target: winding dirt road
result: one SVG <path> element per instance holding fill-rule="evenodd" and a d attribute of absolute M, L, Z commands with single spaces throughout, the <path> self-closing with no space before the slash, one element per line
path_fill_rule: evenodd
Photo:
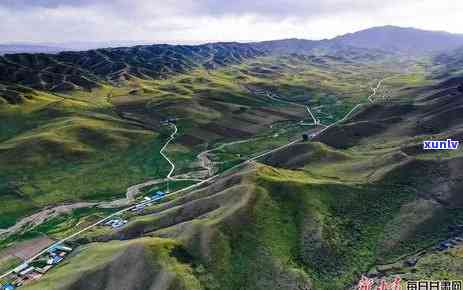
<path fill-rule="evenodd" d="M 161 149 L 160 154 L 167 160 L 171 167 L 166 179 L 171 180 L 183 180 L 198 181 L 197 183 L 171 193 L 166 195 L 170 196 L 197 188 L 209 182 L 240 167 L 251 163 L 263 157 L 291 146 L 301 141 L 295 140 L 281 146 L 257 155 L 242 162 L 230 168 L 219 174 L 215 174 L 208 178 L 203 180 L 197 179 L 177 179 L 172 176 L 175 170 L 175 165 L 164 152 L 167 147 L 176 136 L 178 129 L 176 125 L 172 124 L 174 127 L 174 131 Z M 140 205 L 146 205 L 152 201 L 143 201 L 121 210 L 108 216 L 93 224 L 57 242 L 26 261 L 23 263 L 29 263 L 44 254 L 57 245 L 61 244 L 115 217 L 133 209 Z M 220 145 L 216 148 L 201 152 L 198 156 L 204 166 L 210 170 L 210 161 L 206 155 L 211 152 L 232 144 L 248 142 L 253 140 L 242 140 Z M 341 119 L 325 127 L 313 136 L 318 136 L 330 128 L 343 122 L 356 110 L 368 103 L 360 103 L 353 108 Z M 127 191 L 132 193 L 127 193 L 127 200 L 133 199 L 142 187 L 151 185 L 160 180 L 154 180 L 130 187 Z M 374 103 L 373 99 L 376 95 L 382 83 L 385 79 L 378 81 L 376 88 L 372 88 L 373 92 L 368 98 L 369 103 Z M 312 113 L 309 107 L 304 105 L 298 104 L 298 105 L 306 107 L 309 113 L 313 119 L 315 124 L 319 122 Z M 33 215 L 20 221 L 23 225 L 37 217 Z M 73 205 L 76 208 L 93 205 L 83 203 Z M 63 205 L 61 210 L 73 210 L 72 205 L 65 206 Z M 1 279 L 11 274 L 14 271 L 12 270 L 0 276 Z M 50 214 L 59 212 L 56 207 Z M 13 228 L 20 227 L 17 223 Z M 276 99 L 285 102 L 287 101 Z M 42 216 L 45 214 L 41 212 Z M 287 103 L 296 104 L 289 102 Z"/>

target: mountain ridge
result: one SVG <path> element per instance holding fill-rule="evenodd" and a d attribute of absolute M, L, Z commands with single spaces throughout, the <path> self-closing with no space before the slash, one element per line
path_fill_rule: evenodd
<path fill-rule="evenodd" d="M 357 47 L 382 49 L 388 51 L 411 52 L 415 51 L 420 53 L 431 52 L 435 52 L 454 49 L 463 46 L 463 34 L 456 34 L 440 31 L 430 31 L 421 29 L 392 26 L 386 26 L 374 27 L 356 32 L 336 37 L 331 40 L 338 43 Z"/>
<path fill-rule="evenodd" d="M 400 40 L 407 42 L 414 40 L 406 49 L 399 47 L 389 47 L 386 51 L 403 51 L 410 52 L 411 47 L 416 48 L 421 52 L 439 51 L 463 47 L 463 34 L 453 33 L 437 30 L 429 30 L 411 27 L 405 27 L 390 25 L 376 26 L 361 30 L 340 35 L 334 37 L 317 40 L 295 37 L 271 40 L 244 42 L 226 41 L 210 42 L 206 42 L 202 44 L 177 44 L 161 43 L 130 45 L 106 45 L 97 49 L 93 43 L 86 50 L 84 43 L 75 48 L 71 48 L 67 46 L 62 46 L 43 44 L 38 45 L 32 44 L 22 44 L 18 45 L 10 44 L 0 44 L 0 55 L 4 54 L 27 53 L 36 53 L 80 52 L 102 49 L 116 49 L 146 46 L 168 45 L 171 46 L 200 46 L 218 44 L 231 44 L 229 43 L 255 45 L 256 47 L 276 53 L 311 53 L 313 48 L 318 48 L 329 47 L 335 45 L 345 45 L 360 48 L 384 48 L 385 44 L 384 39 L 386 35 L 389 41 L 396 42 L 395 35 L 402 35 Z M 430 44 L 431 38 L 438 38 L 440 43 L 436 43 Z M 416 43 L 416 39 L 425 39 L 425 42 Z"/>
<path fill-rule="evenodd" d="M 410 51 L 410 42 L 400 51 L 395 47 L 358 47 L 374 43 L 367 31 L 358 36 L 318 42 L 295 39 L 250 44 L 227 42 L 198 45 L 148 45 L 51 54 L 13 54 L 0 57 L 0 136 L 0 228 L 8 228 L 46 208 L 79 202 L 95 202 L 103 207 L 87 208 L 45 220 L 39 225 L 27 225 L 6 240 L 0 240 L 0 251 L 34 234 L 60 240 L 117 210 L 128 197 L 127 188 L 140 188 L 139 200 L 158 191 L 185 189 L 137 212 L 128 211 L 117 215 L 129 222 L 118 230 L 99 225 L 66 241 L 76 250 L 65 263 L 23 289 L 77 290 L 93 288 L 110 290 L 179 289 L 189 290 L 238 289 L 345 290 L 371 269 L 368 276 L 377 279 L 398 275 L 404 280 L 417 280 L 430 273 L 435 281 L 463 274 L 461 268 L 442 273 L 433 268 L 412 268 L 406 259 L 418 251 L 448 259 L 450 255 L 431 248 L 454 235 L 448 228 L 463 224 L 463 200 L 460 193 L 463 186 L 462 153 L 457 151 L 442 155 L 422 150 L 422 140 L 461 138 L 463 134 L 462 64 L 463 54 L 448 52 L 437 59 L 419 58 L 433 50 Z M 201 187 L 189 192 L 189 180 L 162 182 L 173 173 L 178 177 L 205 180 Z M 462 255 L 449 261 L 461 265 Z M 388 271 L 382 264 L 397 261 Z M 393 27 L 382 27 L 380 31 L 395 31 Z M 404 29 L 403 33 L 423 33 Z"/>
<path fill-rule="evenodd" d="M 463 35 L 389 26 L 372 28 L 326 40 L 317 41 L 292 38 L 280 40 L 247 43 L 231 42 L 221 42 L 198 45 L 171 45 L 167 44 L 139 45 L 131 47 L 104 48 L 85 51 L 67 51 L 54 54 L 37 53 L 6 54 L 0 57 L 0 84 L 7 85 L 15 84 L 42 90 L 57 91 L 69 91 L 77 89 L 89 89 L 97 87 L 104 83 L 120 83 L 132 78 L 149 79 L 161 79 L 173 74 L 182 73 L 200 67 L 210 69 L 229 64 L 238 64 L 248 59 L 266 55 L 286 55 L 290 54 L 309 55 L 331 55 L 337 57 L 353 57 L 357 59 L 376 59 L 382 55 L 403 54 L 414 57 L 431 53 L 440 53 L 463 47 Z"/>
<path fill-rule="evenodd" d="M 253 57 L 264 54 L 250 45 L 234 43 L 218 43 L 198 46 L 170 45 L 165 44 L 161 45 L 141 46 L 100 49 L 81 52 L 63 52 L 56 54 L 8 54 L 0 57 L 0 83 L 6 84 L 18 84 L 38 89 L 57 91 L 66 91 L 78 88 L 90 89 L 98 86 L 100 82 L 120 82 L 135 77 L 144 79 L 163 78 L 170 74 L 184 72 L 201 66 L 212 69 L 226 64 L 239 63 L 245 58 Z"/>

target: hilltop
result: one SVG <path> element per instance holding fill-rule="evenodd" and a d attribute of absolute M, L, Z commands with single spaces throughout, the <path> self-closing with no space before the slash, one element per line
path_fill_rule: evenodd
<path fill-rule="evenodd" d="M 331 42 L 341 45 L 372 49 L 377 49 L 392 52 L 400 52 L 413 54 L 417 54 L 429 52 L 439 52 L 456 49 L 463 45 L 463 35 L 437 31 L 429 31 L 412 28 L 406 28 L 394 26 L 385 26 L 381 27 L 376 27 L 337 37 L 331 40 Z"/>

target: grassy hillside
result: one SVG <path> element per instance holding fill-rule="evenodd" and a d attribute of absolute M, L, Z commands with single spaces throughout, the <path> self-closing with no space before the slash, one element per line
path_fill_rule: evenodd
<path fill-rule="evenodd" d="M 191 289 L 345 289 L 356 283 L 360 275 L 368 272 L 375 277 L 400 275 L 404 279 L 427 277 L 446 279 L 455 277 L 461 272 L 458 266 L 460 246 L 451 252 L 437 252 L 432 247 L 451 236 L 450 228 L 463 222 L 462 200 L 459 195 L 462 159 L 459 152 L 438 155 L 420 150 L 420 140 L 461 136 L 461 124 L 457 122 L 434 122 L 431 128 L 425 121 L 452 108 L 459 108 L 458 89 L 441 84 L 431 93 L 419 96 L 419 89 L 412 92 L 416 95 L 397 102 L 397 98 L 360 109 L 347 123 L 332 128 L 314 142 L 296 144 L 261 160 L 267 165 L 249 165 L 222 177 L 203 189 L 174 197 L 165 203 L 148 208 L 142 215 L 132 217 L 127 227 L 112 233 L 96 230 L 75 241 L 84 244 L 112 240 L 137 240 L 143 237 L 156 237 L 173 239 L 183 245 L 187 265 L 196 284 L 185 287 Z M 222 149 L 217 156 L 244 151 L 251 145 L 244 143 Z M 420 252 L 416 266 L 407 267 L 402 263 Z M 95 268 L 89 270 L 90 278 L 100 271 Z M 378 123 L 382 123 L 381 130 L 375 129 Z M 143 274 L 139 274 L 137 280 L 143 280 Z M 162 279 L 157 276 L 156 284 Z M 168 285 L 159 289 L 169 289 Z"/>
<path fill-rule="evenodd" d="M 10 226 L 17 218 L 48 205 L 85 199 L 109 199 L 119 196 L 123 196 L 127 187 L 152 176 L 157 177 L 169 169 L 162 168 L 167 165 L 158 153 L 164 139 L 163 133 L 159 134 L 126 121 L 107 111 L 98 112 L 99 108 L 84 102 L 50 96 L 39 92 L 37 97 L 25 104 L 3 106 L 0 112 L 5 130 L 1 130 L 0 153 L 0 165 L 2 169 L 0 176 L 3 202 L 0 208 L 1 216 L 0 227 Z"/>
<path fill-rule="evenodd" d="M 442 208 L 424 222 L 420 220 L 419 211 L 407 212 L 405 220 L 403 209 L 422 200 L 415 188 L 402 182 L 412 177 L 394 170 L 381 180 L 371 184 L 347 184 L 319 179 L 300 171 L 278 169 L 266 166 L 258 166 L 256 170 L 243 172 L 240 176 L 232 175 L 203 190 L 180 197 L 155 209 L 152 213 L 135 219 L 124 229 L 114 234 L 105 233 L 103 237 L 94 236 L 90 239 L 131 239 L 135 242 L 140 236 L 154 236 L 175 238 L 182 243 L 186 251 L 187 262 L 195 278 L 204 289 L 298 289 L 344 289 L 375 265 L 389 263 L 404 255 L 434 244 L 446 237 L 445 226 L 461 222 L 463 217 L 458 209 Z M 87 275 L 90 283 L 98 283 L 92 277 L 101 271 L 93 267 Z M 403 226 L 408 223 L 406 235 L 402 237 L 395 226 Z M 63 266 L 55 271 L 61 275 L 65 273 Z M 143 273 L 138 273 L 136 281 L 143 280 Z M 435 279 L 442 279 L 447 276 L 435 274 Z M 117 281 L 127 281 L 127 275 Z M 185 289 L 203 289 L 191 286 Z M 59 285 L 60 278 L 53 283 Z M 430 184 L 421 183 L 424 188 Z M 73 266 L 77 263 L 70 260 Z"/>
<path fill-rule="evenodd" d="M 176 164 L 178 174 L 202 170 L 196 157 L 199 152 L 238 140 L 252 140 L 224 146 L 210 153 L 209 157 L 221 172 L 250 157 L 317 129 L 303 104 L 308 105 L 325 126 L 342 118 L 358 103 L 368 103 L 372 88 L 384 79 L 371 104 L 362 106 L 344 122 L 330 128 L 310 142 L 296 144 L 260 160 L 234 169 L 198 190 L 170 197 L 163 203 L 150 206 L 141 214 L 127 213 L 128 225 L 118 230 L 97 227 L 71 241 L 78 249 L 66 262 L 26 289 L 228 289 L 311 289 L 330 290 L 345 289 L 354 284 L 361 274 L 391 263 L 397 263 L 418 252 L 425 251 L 428 256 L 438 255 L 443 265 L 459 261 L 431 250 L 433 245 L 449 237 L 448 227 L 463 222 L 460 198 L 462 154 L 458 151 L 438 155 L 421 150 L 421 141 L 428 139 L 461 138 L 462 132 L 460 78 L 438 81 L 429 77 L 431 59 L 406 59 L 373 51 L 310 56 L 288 55 L 263 55 L 251 47 L 234 44 L 220 44 L 195 47 L 145 47 L 60 54 L 55 57 L 44 55 L 19 55 L 2 57 L 0 70 L 19 70 L 25 79 L 0 80 L 0 174 L 0 229 L 10 226 L 22 218 L 49 206 L 80 201 L 107 201 L 125 197 L 127 187 L 145 181 L 164 177 L 171 168 L 158 152 L 172 132 L 172 126 L 161 125 L 165 119 L 175 118 L 179 132 L 166 152 Z M 41 234 L 59 239 L 113 211 L 91 208 L 77 210 L 49 220 L 32 231 L 13 236 L 1 242 L 0 247 Z M 423 258 L 412 271 L 430 271 L 430 258 Z M 448 272 L 432 272 L 436 278 L 459 273 L 457 269 Z M 145 192 L 165 184 L 144 188 Z M 160 57 L 174 60 L 156 61 Z"/>
<path fill-rule="evenodd" d="M 155 287 L 162 287 L 166 289 L 204 289 L 193 274 L 190 265 L 185 263 L 184 250 L 178 242 L 153 238 L 135 240 L 127 242 L 113 242 L 102 244 L 91 244 L 80 252 L 76 253 L 58 268 L 52 271 L 46 278 L 37 283 L 24 287 L 24 289 L 81 289 L 85 288 L 98 289 L 147 289 Z M 123 283 L 117 278 L 122 275 L 127 278 Z"/>
<path fill-rule="evenodd" d="M 47 92 L 18 85 L 3 85 L 0 94 L 3 103 L 0 107 L 2 119 L 0 138 L 0 157 L 3 203 L 1 227 L 12 225 L 16 219 L 48 205 L 81 200 L 105 200 L 122 196 L 128 186 L 146 180 L 161 177 L 168 171 L 167 165 L 157 152 L 170 131 L 159 123 L 170 116 L 178 118 L 179 135 L 175 142 L 185 147 L 184 153 L 177 155 L 180 173 L 188 170 L 196 152 L 215 143 L 254 137 L 266 132 L 271 125 L 281 122 L 312 121 L 303 108 L 276 101 L 255 93 L 256 90 L 267 90 L 277 94 L 283 99 L 308 104 L 315 108 L 314 112 L 323 122 L 328 123 L 338 119 L 357 102 L 367 98 L 374 76 L 378 78 L 394 69 L 379 61 L 375 63 L 354 63 L 346 58 L 297 56 L 276 58 L 270 56 L 255 59 L 242 58 L 231 63 L 239 63 L 214 69 L 196 68 L 161 79 L 154 79 L 136 75 L 117 85 L 100 80 L 97 86 L 91 89 L 77 88 L 64 92 Z M 34 60 L 31 56 L 15 56 L 18 61 L 31 61 L 30 65 L 39 65 L 39 58 Z M 403 86 L 408 81 L 397 81 L 394 86 Z"/>

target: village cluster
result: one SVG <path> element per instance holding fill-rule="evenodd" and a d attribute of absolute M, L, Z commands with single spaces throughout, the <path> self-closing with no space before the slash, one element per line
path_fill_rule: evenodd
<path fill-rule="evenodd" d="M 46 253 L 35 259 L 29 263 L 24 263 L 13 270 L 13 271 L 5 280 L 5 282 L 0 281 L 0 290 L 13 290 L 17 288 L 39 279 L 52 268 L 60 263 L 68 254 L 72 252 L 72 248 L 63 244 L 58 244 L 49 249 Z M 144 198 L 145 202 L 136 205 L 131 211 L 136 212 L 141 212 L 148 206 L 152 205 L 152 203 L 158 202 L 166 197 L 166 192 L 158 191 Z M 128 223 L 128 221 L 120 217 L 115 217 L 105 222 L 104 225 L 115 229 L 119 229 Z"/>
<path fill-rule="evenodd" d="M 150 206 L 153 204 L 148 202 L 157 202 L 163 199 L 166 195 L 167 194 L 161 191 L 157 191 L 157 192 L 151 195 L 152 196 L 147 196 L 143 199 L 149 203 L 142 203 L 135 205 L 136 206 L 130 210 L 133 212 L 141 212 L 146 208 L 144 207 Z M 120 217 L 116 217 L 112 219 L 111 219 L 104 223 L 105 226 L 108 226 L 114 228 L 112 229 L 117 229 L 122 227 L 128 223 L 128 220 L 124 219 Z"/>
<path fill-rule="evenodd" d="M 52 268 L 60 263 L 73 249 L 65 245 L 61 244 L 62 245 L 56 245 L 36 259 L 29 263 L 24 263 L 13 270 L 13 272 L 6 278 L 9 282 L 1 286 L 0 290 L 13 290 L 19 287 L 31 282 L 39 279 L 47 272 Z"/>

